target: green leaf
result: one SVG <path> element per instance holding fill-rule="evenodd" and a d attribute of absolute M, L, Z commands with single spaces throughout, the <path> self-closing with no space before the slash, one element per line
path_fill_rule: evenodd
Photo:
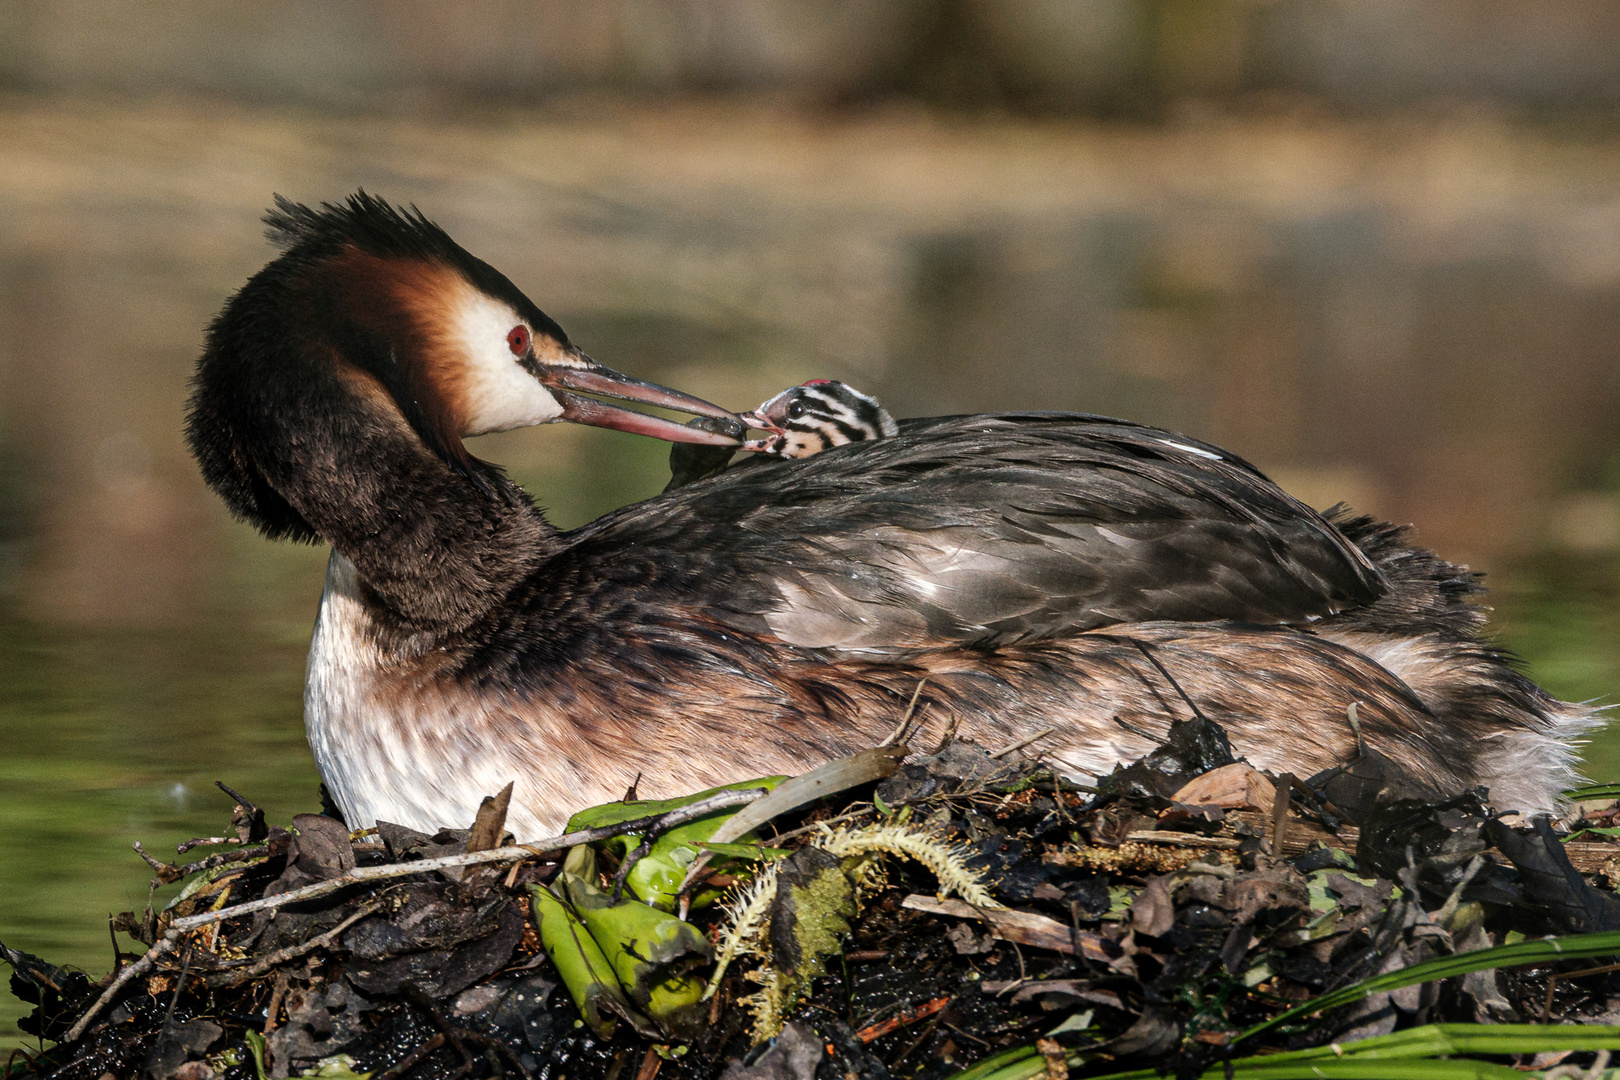
<path fill-rule="evenodd" d="M 1587 833 L 1610 836 L 1620 836 L 1620 827 L 1584 827 L 1564 838 L 1563 842 L 1567 843 Z"/>
<path fill-rule="evenodd" d="M 543 946 L 561 976 L 584 1020 L 597 1034 L 606 1039 L 611 1039 L 617 1023 L 608 1014 L 615 1013 L 630 1021 L 639 1030 L 654 1031 L 653 1026 L 630 1005 L 606 956 L 574 911 L 542 885 L 530 885 L 531 911 L 537 923 Z"/>
<path fill-rule="evenodd" d="M 1042 1075 L 1047 1071 L 1044 1059 L 1034 1046 L 1020 1046 L 984 1059 L 967 1069 L 950 1076 L 947 1080 L 1021 1080 Z"/>
<path fill-rule="evenodd" d="M 1612 798 L 1620 798 L 1620 783 L 1590 785 L 1564 792 L 1565 797 L 1573 801 L 1585 801 Z"/>
<path fill-rule="evenodd" d="M 639 859 L 626 879 L 626 886 L 637 898 L 667 913 L 674 910 L 677 892 L 690 866 L 699 857 L 698 841 L 707 841 L 721 825 L 735 815 L 740 808 L 726 808 L 661 833 L 645 856 Z M 787 777 L 775 776 L 735 783 L 670 800 L 610 803 L 581 811 L 568 821 L 568 830 L 598 827 L 668 812 L 723 791 L 757 789 L 773 790 Z M 633 832 L 601 842 L 600 847 L 623 858 L 640 845 L 644 835 Z M 708 907 L 721 893 L 719 889 L 699 889 L 692 895 L 692 908 Z"/>
<path fill-rule="evenodd" d="M 575 911 L 631 1001 L 670 1033 L 682 1038 L 695 1038 L 702 1030 L 700 1002 L 705 982 L 694 970 L 712 960 L 714 950 L 700 929 L 669 914 L 631 899 L 613 905 L 610 893 L 597 887 L 595 853 L 587 844 L 570 849 L 560 877 Z"/>
<path fill-rule="evenodd" d="M 244 1033 L 244 1039 L 251 1055 L 257 1080 L 266 1080 L 265 1062 L 266 1040 L 262 1034 L 253 1030 L 249 1030 Z"/>
<path fill-rule="evenodd" d="M 615 802 L 588 808 L 577 813 L 568 821 L 566 832 L 607 826 L 664 813 L 686 806 L 725 791 L 756 789 L 772 790 L 789 777 L 783 776 L 771 776 L 728 784 L 685 796 L 664 800 L 643 800 Z M 735 807 L 716 811 L 717 816 L 729 816 L 735 812 Z"/>

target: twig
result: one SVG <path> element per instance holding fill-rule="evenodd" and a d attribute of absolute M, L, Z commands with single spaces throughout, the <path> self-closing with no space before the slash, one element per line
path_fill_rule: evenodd
<path fill-rule="evenodd" d="M 1554 997 L 1555 989 L 1559 981 L 1563 979 L 1573 979 L 1620 970 L 1620 963 L 1594 967 L 1571 972 L 1554 973 L 1549 976 L 1545 1005 L 1540 1018 L 1540 1024 L 1549 1024 Z"/>
<path fill-rule="evenodd" d="M 447 1040 L 441 1031 L 421 1044 L 394 1066 L 376 1075 L 376 1080 L 397 1080 L 415 1068 L 426 1058 L 444 1046 Z"/>
<path fill-rule="evenodd" d="M 749 803 L 761 797 L 762 788 L 722 792 L 695 803 L 661 814 L 605 826 L 581 830 L 521 845 L 511 845 L 491 850 L 374 867 L 356 867 L 335 878 L 257 900 L 176 920 L 171 924 L 173 929 L 183 932 L 216 922 L 309 900 L 341 891 L 352 886 L 447 869 L 523 860 L 561 849 L 659 826 L 666 828 L 707 815 L 718 809 Z"/>
<path fill-rule="evenodd" d="M 109 934 L 114 952 L 114 961 L 113 970 L 117 971 L 120 967 L 126 954 L 121 950 L 117 941 L 117 931 L 114 927 L 114 919 L 109 916 L 108 925 Z M 1 1072 L 0 1076 L 9 1075 Z"/>
<path fill-rule="evenodd" d="M 943 1013 L 937 1010 L 933 1010 L 933 1015 L 931 1020 L 910 1044 L 888 1065 L 891 1070 L 897 1070 L 900 1063 L 905 1060 L 936 1032 L 943 1018 Z M 945 999 L 947 1004 L 951 999 Z"/>
<path fill-rule="evenodd" d="M 951 1001 L 951 997 L 941 997 L 927 1002 L 908 1012 L 904 1011 L 888 1019 L 865 1027 L 855 1033 L 855 1038 L 864 1044 L 868 1044 L 901 1028 L 933 1015 L 944 1009 Z"/>
<path fill-rule="evenodd" d="M 132 980 L 150 969 L 159 958 L 173 949 L 183 933 L 171 927 L 163 938 L 149 949 L 137 960 L 131 963 L 118 972 L 111 983 L 65 1035 L 62 1042 L 71 1043 L 83 1035 L 90 1021 Z"/>
<path fill-rule="evenodd" d="M 261 1033 L 267 1038 L 279 1025 L 279 1016 L 290 982 L 287 972 L 278 972 L 273 982 L 272 991 L 266 1011 L 266 1020 Z"/>
<path fill-rule="evenodd" d="M 206 985 L 212 988 L 238 985 L 243 982 L 257 977 L 286 962 L 328 945 L 350 926 L 380 910 L 381 904 L 370 904 L 346 918 L 335 927 L 301 944 L 286 947 L 263 957 L 246 967 L 225 972 L 208 979 Z"/>
<path fill-rule="evenodd" d="M 205 846 L 235 846 L 243 843 L 242 839 L 231 837 L 198 837 L 177 844 L 177 853 L 182 855 L 195 848 Z"/>
<path fill-rule="evenodd" d="M 613 906 L 620 903 L 628 876 L 636 864 L 649 853 L 658 834 L 649 829 L 639 844 L 624 857 L 614 878 L 611 899 Z"/>
<path fill-rule="evenodd" d="M 958 718 L 953 711 L 949 717 L 944 731 L 938 744 L 927 756 L 934 756 L 940 754 L 953 739 L 957 730 Z"/>
<path fill-rule="evenodd" d="M 1199 720 L 1208 721 L 1198 707 L 1164 666 L 1152 653 L 1145 642 L 1138 639 L 1129 639 L 1165 678 L 1180 697 L 1190 708 L 1195 718 Z"/>
<path fill-rule="evenodd" d="M 405 988 L 407 998 L 429 1015 L 430 1020 L 449 1044 L 462 1058 L 463 1065 L 454 1076 L 468 1072 L 475 1062 L 457 1030 L 440 1014 L 431 997 L 419 987 L 408 984 Z"/>
<path fill-rule="evenodd" d="M 141 842 L 137 840 L 132 843 L 133 850 L 151 867 L 158 873 L 150 885 L 153 889 L 178 881 L 184 876 L 181 872 L 179 867 L 159 861 L 146 852 Z"/>
<path fill-rule="evenodd" d="M 881 747 L 892 745 L 904 745 L 909 739 L 911 732 L 911 723 L 922 693 L 928 682 L 927 677 L 919 680 L 905 712 L 896 728 L 883 740 L 876 745 Z"/>
<path fill-rule="evenodd" d="M 267 844 L 250 848 L 240 848 L 216 854 L 177 868 L 183 877 L 232 863 L 247 861 L 267 854 L 269 849 Z M 374 845 L 380 849 L 382 845 Z"/>
<path fill-rule="evenodd" d="M 1129 732 L 1147 740 L 1156 745 L 1162 744 L 1165 740 L 1140 727 L 1131 724 L 1116 715 L 1112 720 L 1120 727 Z"/>
<path fill-rule="evenodd" d="M 194 943 L 188 945 L 183 957 L 182 967 L 164 1017 L 160 1032 L 167 1033 L 179 998 L 184 989 L 195 948 Z"/>
<path fill-rule="evenodd" d="M 848 813 L 825 819 L 797 828 L 777 833 L 771 837 L 772 846 L 778 846 L 781 841 L 801 835 L 808 832 L 819 831 L 825 826 L 829 827 L 844 822 L 871 816 L 876 812 L 870 807 L 863 807 Z"/>
<path fill-rule="evenodd" d="M 1358 758 L 1365 754 L 1365 746 L 1358 716 L 1360 701 L 1351 701 L 1347 708 L 1347 720 L 1356 740 Z"/>
<path fill-rule="evenodd" d="M 1276 780 L 1274 784 L 1275 795 L 1271 822 L 1270 853 L 1275 857 L 1281 857 L 1286 836 L 1292 791 L 1296 778 L 1290 773 L 1283 773 Z"/>
<path fill-rule="evenodd" d="M 456 1038 L 484 1047 L 487 1051 L 492 1049 L 508 1061 L 525 1080 L 534 1080 L 533 1074 L 523 1065 L 517 1053 L 505 1042 L 498 1038 L 462 1027 L 452 1028 Z"/>
<path fill-rule="evenodd" d="M 993 759 L 999 759 L 1005 756 L 1023 748 L 1052 734 L 1058 729 L 1050 727 L 1027 738 L 1006 747 L 989 755 Z"/>
<path fill-rule="evenodd" d="M 228 786 L 222 781 L 215 780 L 215 784 L 218 788 L 229 796 L 246 811 L 251 815 L 259 813 L 259 807 L 245 796 Z"/>
<path fill-rule="evenodd" d="M 268 854 L 268 844 L 249 848 L 239 848 L 211 855 L 200 860 L 181 866 L 160 862 L 145 852 L 137 840 L 133 845 L 139 856 L 158 871 L 158 875 L 152 882 L 152 888 L 173 883 L 194 874 L 232 863 L 247 861 Z"/>

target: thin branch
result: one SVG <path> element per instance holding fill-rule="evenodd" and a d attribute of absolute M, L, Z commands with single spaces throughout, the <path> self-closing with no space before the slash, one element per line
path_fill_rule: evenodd
<path fill-rule="evenodd" d="M 238 985 L 243 982 L 260 976 L 288 961 L 328 945 L 350 926 L 380 910 L 380 904 L 368 904 L 328 931 L 303 943 L 281 949 L 259 959 L 249 966 L 215 975 L 207 979 L 207 986 L 214 988 Z"/>
<path fill-rule="evenodd" d="M 178 881 L 197 873 L 233 863 L 246 861 L 268 854 L 268 845 L 262 845 L 250 848 L 237 848 L 214 854 L 192 863 L 180 866 L 162 862 L 149 855 L 138 840 L 132 845 L 141 858 L 158 872 L 151 885 L 155 888 Z"/>
<path fill-rule="evenodd" d="M 441 870 L 527 859 L 565 848 L 656 827 L 666 828 L 701 817 L 720 809 L 752 802 L 765 792 L 758 788 L 722 792 L 695 803 L 660 814 L 606 826 L 580 830 L 530 843 L 477 852 L 382 866 L 356 867 L 337 877 L 297 889 L 215 911 L 206 912 L 174 921 L 172 927 L 181 932 L 263 910 L 268 910 L 325 896 L 353 886 Z"/>
<path fill-rule="evenodd" d="M 133 850 L 151 867 L 156 871 L 157 875 L 151 883 L 151 888 L 156 889 L 160 887 L 180 880 L 183 875 L 179 867 L 158 860 L 146 852 L 141 842 L 137 840 L 132 843 Z"/>
<path fill-rule="evenodd" d="M 1131 724 L 1116 715 L 1113 719 L 1114 723 L 1128 732 L 1136 735 L 1156 745 L 1162 745 L 1165 740 L 1140 727 Z"/>
<path fill-rule="evenodd" d="M 415 1068 L 426 1058 L 443 1047 L 447 1041 L 446 1036 L 441 1031 L 421 1044 L 397 1064 L 376 1075 L 376 1080 L 397 1080 Z"/>
<path fill-rule="evenodd" d="M 613 906 L 620 903 L 629 874 L 636 864 L 649 853 L 658 834 L 649 829 L 639 844 L 624 857 L 614 878 L 611 899 Z"/>
<path fill-rule="evenodd" d="M 999 759 L 1007 755 L 1024 748 L 1054 733 L 1057 729 L 1052 726 L 1031 736 L 1006 747 L 989 755 L 992 759 Z"/>
<path fill-rule="evenodd" d="M 1206 717 L 1159 660 L 1152 653 L 1145 642 L 1138 639 L 1129 639 L 1165 678 L 1180 697 L 1189 707 L 1196 719 L 1207 721 Z"/>
<path fill-rule="evenodd" d="M 139 959 L 123 968 L 103 992 L 66 1034 L 62 1041 L 69 1044 L 83 1035 L 91 1020 L 133 979 L 149 970 L 160 957 L 172 950 L 180 939 L 182 932 L 171 928 L 162 939 L 156 943 Z"/>
<path fill-rule="evenodd" d="M 878 746 L 903 745 L 908 741 L 911 734 L 911 724 L 922 693 L 928 682 L 927 677 L 919 680 L 905 712 L 897 726 Z"/>
<path fill-rule="evenodd" d="M 955 736 L 958 724 L 958 718 L 954 712 L 948 718 L 946 727 L 937 746 L 926 756 L 932 757 L 942 753 Z"/>
<path fill-rule="evenodd" d="M 259 807 L 245 796 L 228 786 L 222 781 L 215 780 L 215 786 L 229 796 L 250 815 L 259 812 Z"/>

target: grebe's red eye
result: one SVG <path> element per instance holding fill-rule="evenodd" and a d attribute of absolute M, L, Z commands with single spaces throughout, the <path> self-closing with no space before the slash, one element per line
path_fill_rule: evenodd
<path fill-rule="evenodd" d="M 525 325 L 517 325 L 507 334 L 507 340 L 510 350 L 514 356 L 521 358 L 528 354 L 531 344 L 530 330 Z"/>

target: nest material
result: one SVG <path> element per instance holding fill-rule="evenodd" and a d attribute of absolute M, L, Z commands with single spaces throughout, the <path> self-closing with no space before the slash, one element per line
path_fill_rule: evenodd
<path fill-rule="evenodd" d="M 1097 1073 L 1150 1063 L 1188 1072 L 1218 1060 L 1240 1030 L 1333 987 L 1429 958 L 1529 935 L 1620 927 L 1620 908 L 1601 870 L 1620 849 L 1605 842 L 1562 846 L 1545 822 L 1518 829 L 1491 818 L 1471 795 L 1441 803 L 1373 799 L 1353 828 L 1306 786 L 1211 757 L 1119 771 L 1101 794 L 1074 788 L 1029 758 L 1001 761 L 959 743 L 871 785 L 772 822 L 758 858 L 718 858 L 703 885 L 731 887 L 733 902 L 687 915 L 731 963 L 708 969 L 699 940 L 682 960 L 712 989 L 680 1033 L 604 999 L 588 1024 L 542 942 L 531 888 L 562 898 L 565 852 L 501 854 L 498 813 L 483 814 L 474 829 L 424 835 L 388 825 L 356 836 L 332 818 L 301 814 L 289 830 L 266 826 L 246 800 L 235 811 L 236 840 L 219 855 L 158 876 L 188 883 L 167 909 L 120 916 L 116 925 L 148 948 L 77 1038 L 64 1038 L 109 985 L 8 949 L 13 992 L 36 1007 L 23 1027 L 54 1046 L 12 1067 L 21 1076 L 277 1077 L 294 1075 L 639 1077 L 804 1080 L 816 1075 L 943 1078 L 1016 1045 L 1036 1045 L 1055 1071 L 1076 1048 L 1092 1048 Z M 1613 1019 L 1620 1009 L 1605 971 L 1567 977 L 1567 968 L 1476 974 L 1383 995 L 1267 1036 L 1270 1047 L 1322 1044 L 1443 1020 Z M 186 920 L 349 876 L 367 867 L 397 867 L 405 874 L 175 932 Z M 587 859 L 591 896 L 609 897 L 628 842 Z M 846 876 L 850 901 L 794 899 L 814 869 Z M 501 863 L 412 872 L 414 865 L 473 849 Z M 1590 823 L 1604 828 L 1618 812 L 1593 805 Z M 1595 881 L 1570 866 L 1571 849 Z"/>

